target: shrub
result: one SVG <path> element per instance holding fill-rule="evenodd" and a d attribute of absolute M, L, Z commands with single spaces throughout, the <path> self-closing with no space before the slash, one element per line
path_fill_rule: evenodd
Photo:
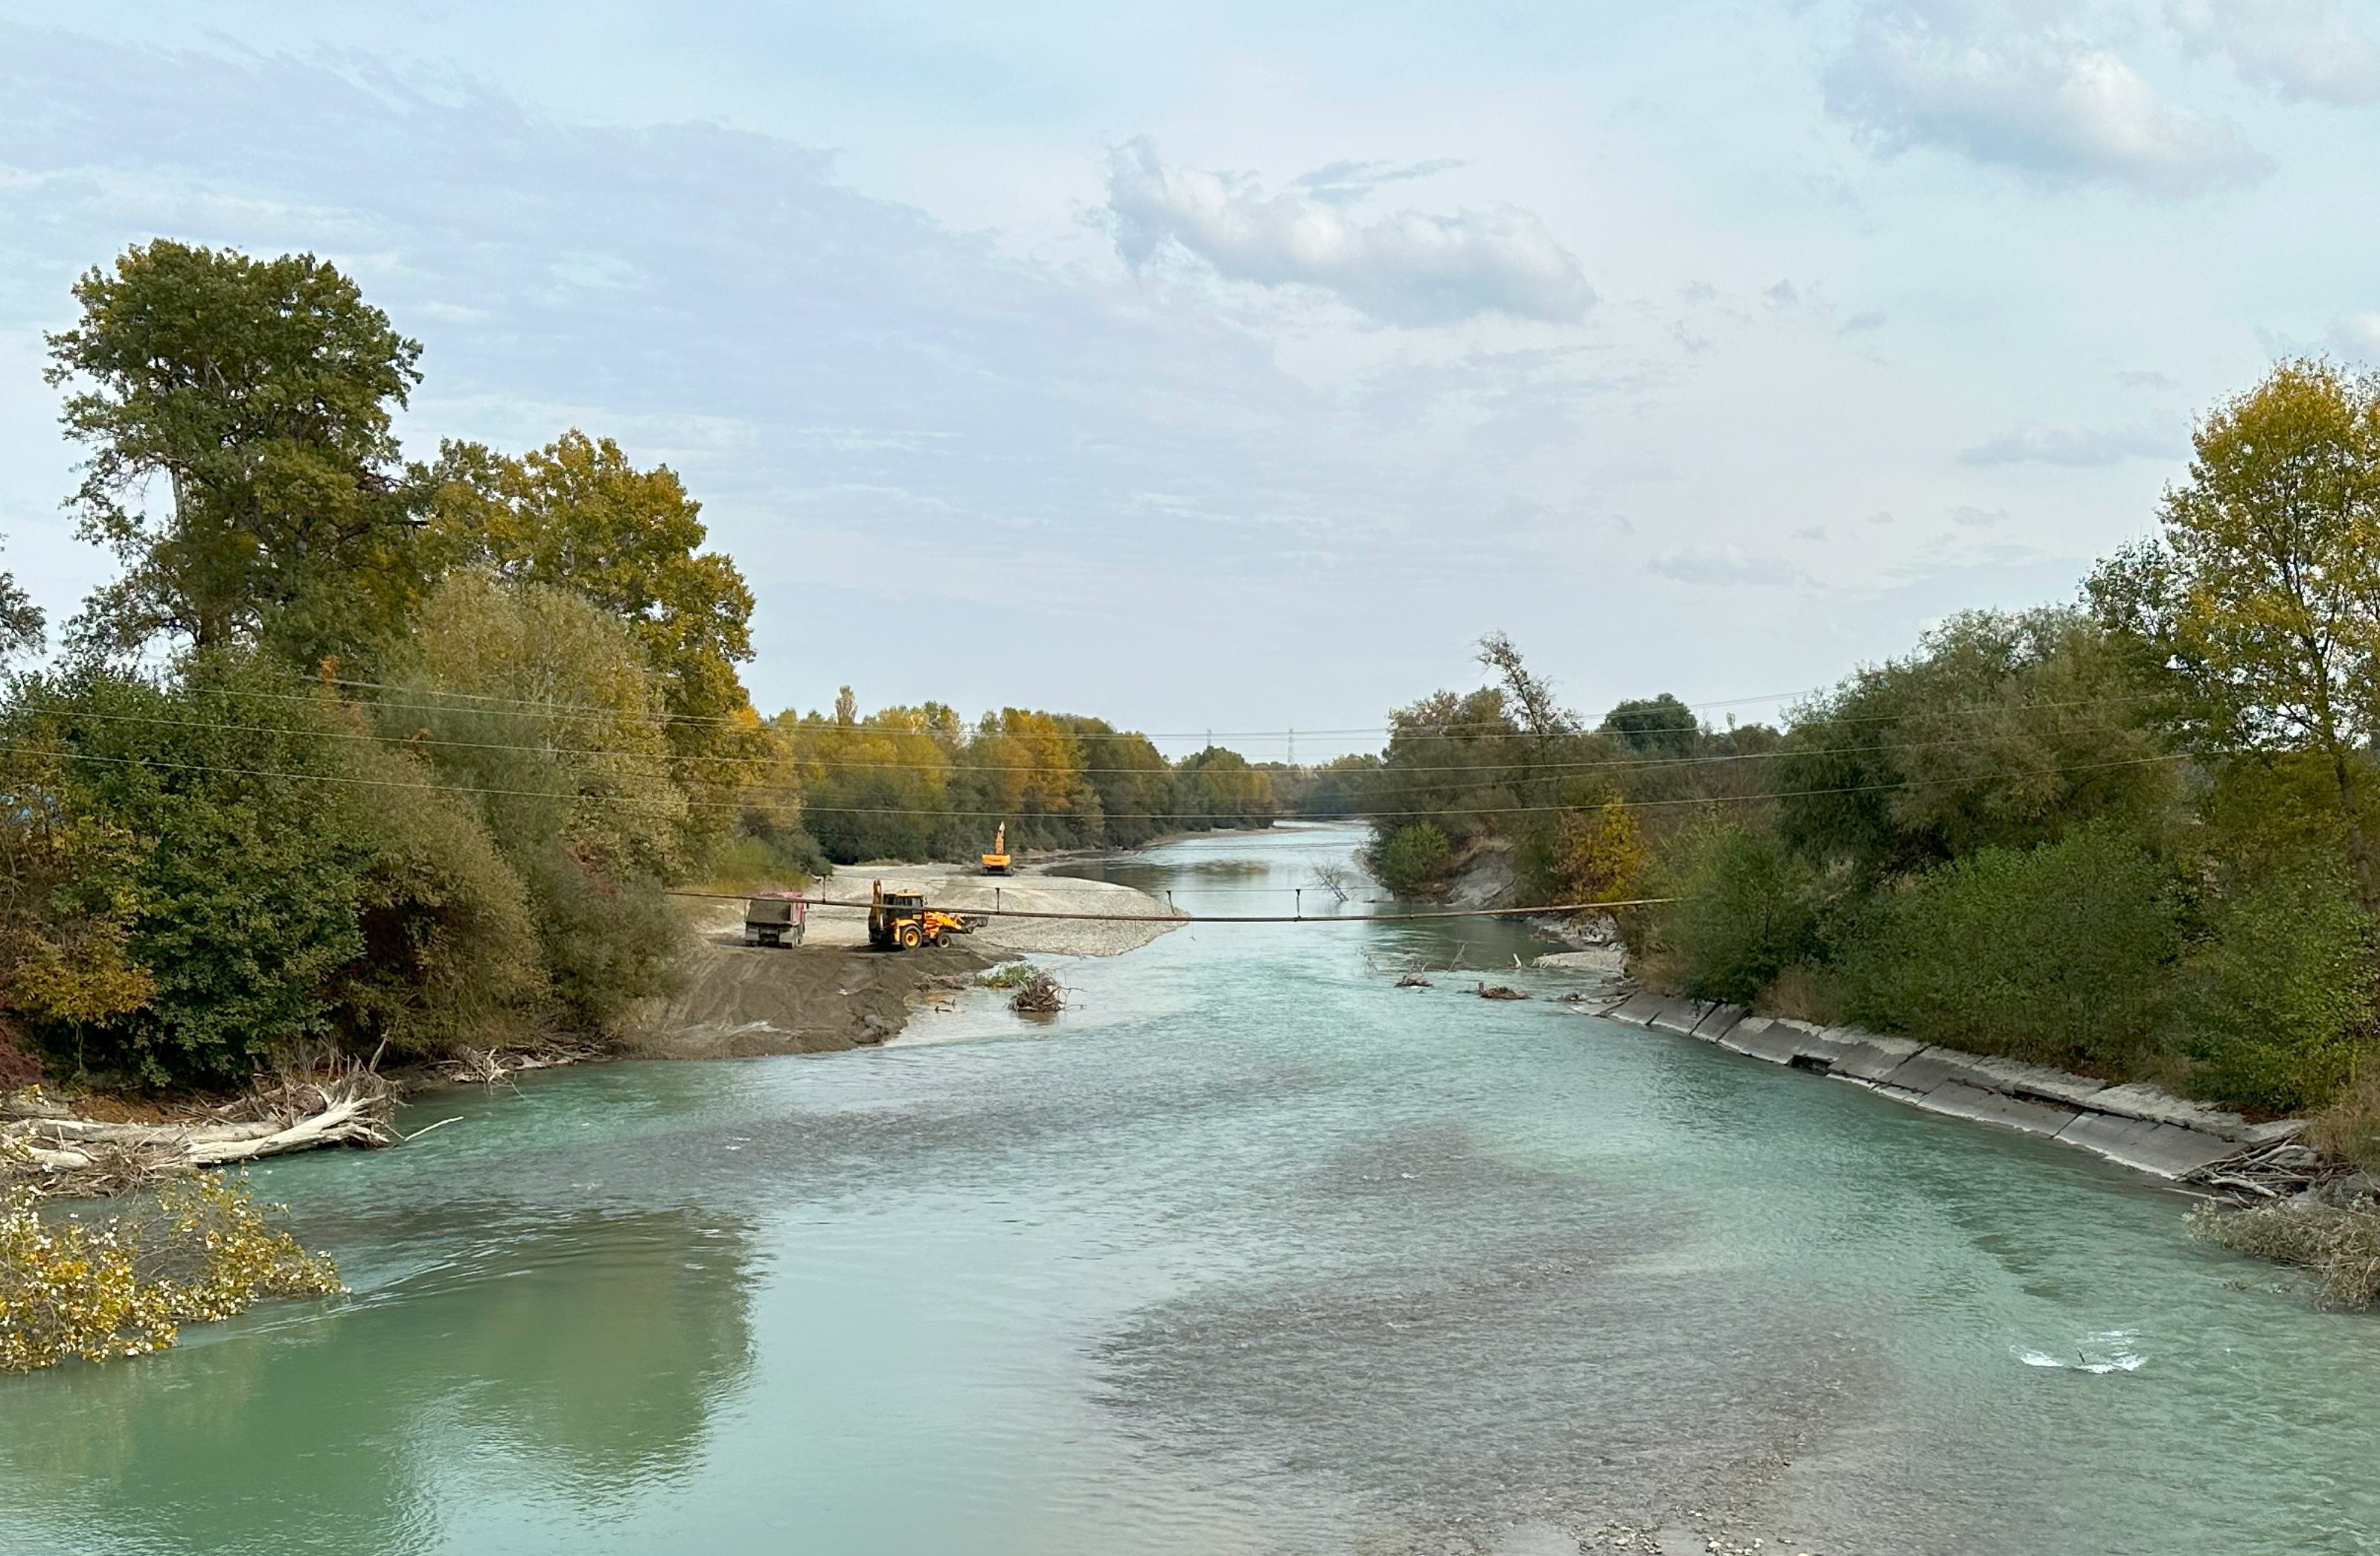
<path fill-rule="evenodd" d="M 1401 828 L 1368 851 L 1368 868 L 1377 881 L 1393 893 L 1406 896 L 1427 889 L 1440 880 L 1451 859 L 1451 849 L 1444 833 L 1434 824 L 1425 821 Z"/>
<path fill-rule="evenodd" d="M 2045 1063 L 2122 1067 L 2152 1052 L 2181 941 L 2177 886 L 2171 871 L 2135 842 L 2105 829 L 2090 828 L 2033 850 L 1990 849 L 1925 872 L 1874 902 L 1838 960 L 1846 1006 L 1852 1016 L 1914 1036 Z"/>
<path fill-rule="evenodd" d="M 465 1042 L 491 1048 L 514 1038 L 520 1026 L 540 1015 L 550 990 L 523 887 L 462 796 L 439 788 L 429 764 L 360 739 L 350 744 L 349 769 L 362 783 L 342 789 L 338 800 L 357 811 L 346 823 L 366 844 L 358 898 L 363 954 L 337 973 L 331 991 L 337 1020 L 347 1034 L 367 1047 L 384 1041 L 400 1052 L 441 1054 Z"/>
<path fill-rule="evenodd" d="M 245 1187 L 210 1178 L 169 1182 L 150 1203 L 93 1223 L 45 1222 L 29 1188 L 0 1190 L 0 1372 L 33 1370 L 77 1355 L 93 1361 L 141 1355 L 174 1344 L 180 1324 L 229 1318 L 264 1296 L 325 1296 L 342 1290 L 331 1261 L 306 1253 L 288 1234 L 273 1227 Z"/>
<path fill-rule="evenodd" d="M 358 812 L 335 797 L 349 752 L 332 705 L 292 693 L 293 682 L 249 656 L 211 652 L 191 662 L 179 689 L 166 690 L 133 675 L 96 669 L 21 687 L 10 721 L 59 754 L 55 772 L 28 802 L 122 840 L 76 888 L 127 904 L 123 956 L 150 981 L 145 997 L 109 1011 L 19 1008 L 30 1035 L 66 1059 L 128 1073 L 149 1085 L 237 1082 L 273 1047 L 326 1036 L 333 1027 L 332 979 L 364 951 L 358 913 L 370 845 L 350 824 Z"/>
<path fill-rule="evenodd" d="M 1680 898 L 1657 922 L 1682 991 L 1695 998 L 1749 1003 L 1787 967 L 1819 954 L 1819 885 L 1810 867 L 1789 852 L 1774 833 L 1733 825 L 1715 825 L 1681 833 L 1666 851 L 1660 873 L 1668 888 L 1658 893 Z"/>
<path fill-rule="evenodd" d="M 2210 935 L 2190 963 L 2183 988 L 2182 1008 L 2190 1055 L 2203 1066 L 2192 1079 L 2195 1089 L 2227 1101 L 2277 1112 L 2291 1112 L 2328 1100 L 2347 1081 L 2371 1015 L 2372 923 L 2356 904 L 2343 869 L 2317 856 L 2269 872 L 2219 897 L 2210 915 Z"/>

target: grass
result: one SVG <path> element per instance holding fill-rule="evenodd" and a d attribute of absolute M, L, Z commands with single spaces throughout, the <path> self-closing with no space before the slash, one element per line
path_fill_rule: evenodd
<path fill-rule="evenodd" d="M 979 974 L 976 981 L 979 986 L 993 989 L 1015 989 L 1030 983 L 1039 973 L 1039 969 L 1028 962 L 1020 960 L 1001 965 Z"/>

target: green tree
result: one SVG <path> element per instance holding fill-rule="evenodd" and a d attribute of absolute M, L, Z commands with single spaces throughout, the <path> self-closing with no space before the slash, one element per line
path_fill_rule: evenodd
<path fill-rule="evenodd" d="M 1806 861 L 1789 851 L 1770 830 L 1737 824 L 1707 821 L 1672 835 L 1656 867 L 1662 894 L 1680 899 L 1658 922 L 1662 946 L 1679 984 L 1693 997 L 1750 1004 L 1788 967 L 1820 954 L 1823 905 L 1817 878 Z"/>
<path fill-rule="evenodd" d="M 2327 764 L 2359 892 L 2368 906 L 2380 899 L 2363 812 L 2364 751 L 2380 728 L 2380 375 L 2354 375 L 2322 360 L 2278 364 L 2257 386 L 2218 407 L 2196 429 L 2189 480 L 2166 493 L 2160 542 L 2121 555 L 2094 577 L 2092 597 L 2104 617 L 2140 631 L 2194 695 L 2213 742 L 2221 748 L 2317 751 Z"/>
<path fill-rule="evenodd" d="M 0 667 L 22 653 L 38 652 L 44 645 L 44 615 L 19 588 L 11 574 L 0 570 Z"/>
<path fill-rule="evenodd" d="M 123 959 L 151 980 L 149 997 L 108 1011 L 28 1011 L 31 1034 L 61 1057 L 151 1084 L 237 1082 L 273 1048 L 335 1033 L 334 979 L 365 950 L 359 921 L 369 845 L 345 823 L 353 814 L 333 792 L 346 772 L 333 714 L 308 699 L 290 699 L 286 679 L 249 655 L 216 650 L 191 661 L 183 686 L 170 690 L 136 676 L 92 667 L 24 685 L 10 708 L 10 743 L 58 753 L 53 778 L 31 800 L 48 814 L 69 819 L 99 845 L 71 884 L 88 912 L 124 920 Z M 109 947 L 99 942 L 86 969 L 103 967 Z"/>
<path fill-rule="evenodd" d="M 484 567 L 507 582 L 568 589 L 600 604 L 629 625 L 662 686 L 665 711 L 683 721 L 720 720 L 749 705 L 735 665 L 750 659 L 750 590 L 730 558 L 700 549 L 708 536 L 698 503 L 666 465 L 640 470 L 610 438 L 595 439 L 574 428 L 545 447 L 512 459 L 474 444 L 447 444 L 426 475 L 437 493 L 431 544 L 447 564 Z"/>
<path fill-rule="evenodd" d="M 419 590 L 413 549 L 414 500 L 397 476 L 391 417 L 418 382 L 419 344 L 401 336 L 345 274 L 310 254 L 265 260 L 162 239 L 128 249 L 110 271 L 91 270 L 73 288 L 82 314 L 75 326 L 48 337 L 51 384 L 69 388 L 61 415 L 67 432 L 90 451 L 74 501 L 84 536 L 115 551 L 126 571 L 93 597 L 74 628 L 79 639 L 100 650 L 133 650 L 166 635 L 202 650 L 264 640 L 304 662 L 388 638 Z M 149 504 L 162 482 L 163 508 Z"/>
<path fill-rule="evenodd" d="M 1607 714 L 1601 725 L 1602 731 L 1619 736 L 1633 753 L 1649 758 L 1679 758 L 1694 753 L 1701 726 L 1689 707 L 1670 693 L 1663 693 L 1654 698 L 1622 700 Z"/>
<path fill-rule="evenodd" d="M 1443 877 L 1451 858 L 1451 848 L 1444 833 L 1431 822 L 1422 821 L 1400 827 L 1367 850 L 1365 859 L 1371 875 L 1392 893 L 1411 896 L 1429 889 Z"/>
<path fill-rule="evenodd" d="M 2095 820 L 2153 833 L 2172 824 L 2181 801 L 2180 774 L 2157 703 L 2127 645 L 2078 611 L 2046 609 L 2017 614 L 1962 612 L 1927 634 L 1916 654 L 1860 672 L 1799 712 L 1776 758 L 1779 831 L 1790 845 L 1822 864 L 1846 864 L 1866 883 L 1989 847 L 2031 847 Z"/>

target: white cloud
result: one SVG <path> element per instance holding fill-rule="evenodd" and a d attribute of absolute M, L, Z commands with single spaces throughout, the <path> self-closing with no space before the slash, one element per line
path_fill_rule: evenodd
<path fill-rule="evenodd" d="M 2177 440 L 2150 426 L 2110 430 L 2067 430 L 2027 427 L 2003 432 L 1961 452 L 1959 458 L 1963 465 L 1985 467 L 2028 464 L 2079 468 L 2110 465 L 2129 459 L 2164 457 L 2177 452 Z"/>
<path fill-rule="evenodd" d="M 2167 103 L 2124 58 L 2064 25 L 2044 25 L 1953 0 L 1877 0 L 1863 9 L 1850 42 L 1826 70 L 1823 82 L 1828 110 L 1884 152 L 1932 145 L 2049 180 L 2105 180 L 2162 196 L 2183 196 L 2262 178 L 2270 166 L 2229 121 L 2204 119 Z"/>
<path fill-rule="evenodd" d="M 1403 325 L 1444 324 L 1491 312 L 1552 322 L 1576 321 L 1597 301 L 1577 261 L 1532 212 L 1507 206 L 1440 215 L 1406 209 L 1363 223 L 1344 210 L 1357 189 L 1384 180 L 1378 172 L 1339 164 L 1275 196 L 1248 178 L 1163 164 L 1153 143 L 1141 138 L 1111 153 L 1108 191 L 1118 250 L 1136 269 L 1171 244 L 1198 258 L 1223 277 L 1269 286 L 1305 286 L 1325 290 L 1374 319 Z"/>
<path fill-rule="evenodd" d="M 2351 105 L 2380 101 L 2380 50 L 2337 0 L 2168 0 L 2166 17 L 2193 53 L 2225 55 L 2244 82 L 2284 98 Z"/>
<path fill-rule="evenodd" d="M 1972 505 L 1959 505 L 1949 509 L 1949 516 L 1953 523 L 1965 528 L 1978 529 L 1990 528 L 2008 521 L 2010 515 L 2004 510 L 1989 510 Z"/>
<path fill-rule="evenodd" d="M 2341 354 L 2380 367 L 2380 312 L 2362 312 L 2341 316 L 2333 322 L 2329 331 L 2329 343 Z"/>
<path fill-rule="evenodd" d="M 1780 557 L 1750 553 L 1732 544 L 1716 546 L 1695 545 L 1653 556 L 1646 565 L 1649 571 L 1676 581 L 1704 586 L 1784 586 L 1802 581 L 1802 574 L 1789 560 Z"/>

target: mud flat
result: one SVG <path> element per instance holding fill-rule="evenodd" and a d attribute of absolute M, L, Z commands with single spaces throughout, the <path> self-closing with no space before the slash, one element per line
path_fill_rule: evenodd
<path fill-rule="evenodd" d="M 1138 891 L 1109 882 L 1031 874 L 990 879 L 954 866 L 885 865 L 848 867 L 822 888 L 825 895 L 850 901 L 865 899 L 878 880 L 889 890 L 922 891 L 929 906 L 963 913 L 1002 908 L 1032 912 L 1117 914 L 1148 922 L 997 918 L 942 949 L 884 953 L 867 946 L 864 907 L 813 907 L 801 946 L 771 950 L 744 944 L 741 904 L 686 898 L 696 934 L 679 991 L 634 1014 L 615 1045 L 624 1058 L 716 1059 L 833 1052 L 880 1043 L 901 1031 L 917 1003 L 960 990 L 981 969 L 1024 954 L 1113 955 L 1137 949 L 1175 927 L 1162 904 Z"/>

